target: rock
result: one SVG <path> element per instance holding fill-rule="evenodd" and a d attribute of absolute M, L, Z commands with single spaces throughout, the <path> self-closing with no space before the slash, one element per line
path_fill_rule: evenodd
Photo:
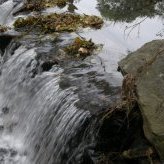
<path fill-rule="evenodd" d="M 126 58 L 119 62 L 119 68 L 123 75 L 127 74 L 131 74 L 136 77 L 136 85 L 137 99 L 143 118 L 143 124 L 144 132 L 146 137 L 156 149 L 159 155 L 162 162 L 164 162 L 164 40 L 156 40 L 146 44 L 134 53 L 128 55 Z"/>
<path fill-rule="evenodd" d="M 73 43 L 65 47 L 64 50 L 66 53 L 67 54 L 70 56 L 75 57 L 79 57 L 77 58 L 81 57 L 84 58 L 82 57 L 86 57 L 92 54 L 93 50 L 96 49 L 96 45 L 93 43 L 91 39 L 90 40 L 86 40 L 85 38 L 76 37 L 73 42 Z"/>
<path fill-rule="evenodd" d="M 12 39 L 20 35 L 18 34 L 20 33 L 18 33 L 14 31 L 7 31 L 3 33 L 0 33 L 0 49 L 2 52 L 3 53 L 4 52 L 6 47 L 8 46 Z"/>
<path fill-rule="evenodd" d="M 55 61 L 50 60 L 48 61 L 44 61 L 41 65 L 42 71 L 49 71 L 53 66 L 54 65 L 58 64 L 58 62 L 54 60 Z"/>
<path fill-rule="evenodd" d="M 79 53 L 80 54 L 85 55 L 89 54 L 89 50 L 86 48 L 80 47 L 78 51 Z"/>

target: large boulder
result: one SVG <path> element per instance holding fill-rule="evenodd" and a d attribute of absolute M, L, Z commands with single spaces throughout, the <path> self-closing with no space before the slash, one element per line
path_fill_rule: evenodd
<path fill-rule="evenodd" d="M 143 126 L 144 132 L 146 137 L 156 149 L 163 163 L 164 161 L 164 40 L 156 40 L 146 44 L 138 50 L 136 52 L 129 54 L 126 58 L 119 62 L 119 67 L 124 76 L 126 74 L 132 74 L 135 78 L 136 76 L 136 87 L 137 99 L 143 118 Z"/>

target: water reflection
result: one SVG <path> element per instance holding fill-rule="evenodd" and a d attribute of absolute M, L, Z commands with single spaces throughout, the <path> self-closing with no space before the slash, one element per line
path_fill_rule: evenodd
<path fill-rule="evenodd" d="M 74 1 L 76 0 L 68 0 L 67 9 L 69 12 L 74 13 L 76 9 L 77 10 L 78 9 L 75 4 L 76 3 L 80 1 L 78 0 Z"/>
<path fill-rule="evenodd" d="M 85 14 L 101 16 L 105 17 L 104 13 L 106 13 L 106 18 L 104 26 L 99 30 L 92 30 L 86 29 L 79 34 L 88 39 L 92 38 L 94 42 L 99 44 L 103 44 L 103 49 L 98 55 L 101 59 L 105 68 L 106 73 L 110 83 L 112 80 L 112 85 L 118 85 L 122 83 L 116 83 L 123 77 L 117 72 L 118 62 L 119 61 L 126 56 L 128 52 L 135 51 L 144 44 L 150 41 L 157 39 L 161 39 L 164 35 L 164 29 L 162 17 L 163 12 L 162 8 L 164 8 L 164 2 L 161 0 L 154 1 L 149 0 L 151 4 L 147 5 L 153 4 L 153 6 L 156 11 L 152 11 L 153 14 L 144 16 L 143 12 L 138 11 L 134 7 L 136 14 L 129 14 L 121 15 L 121 11 L 127 13 L 126 8 L 121 10 L 119 7 L 119 2 L 123 3 L 127 3 L 129 1 L 129 3 L 135 3 L 128 6 L 132 5 L 135 7 L 138 2 L 140 7 L 138 5 L 138 10 L 147 10 L 147 14 L 149 9 L 143 8 L 144 5 L 146 7 L 145 0 L 115 0 L 91 0 L 88 4 L 88 0 L 82 0 L 78 3 L 76 3 L 77 8 L 78 8 L 77 12 L 81 14 L 85 13 Z M 118 12 L 112 14 L 112 15 L 117 14 L 123 19 L 115 19 L 109 14 L 114 11 L 111 5 L 110 7 L 110 3 L 118 7 Z M 135 15 L 131 21 L 128 17 L 130 15 Z M 158 7 L 158 13 L 157 10 L 157 5 Z"/>
<path fill-rule="evenodd" d="M 164 17 L 164 1 L 162 0 L 122 0 L 98 0 L 99 6 L 98 4 L 98 8 L 101 13 L 101 15 L 113 21 L 118 22 L 116 21 L 123 22 L 130 22 L 134 21 L 137 17 L 153 17 L 157 15 Z"/>

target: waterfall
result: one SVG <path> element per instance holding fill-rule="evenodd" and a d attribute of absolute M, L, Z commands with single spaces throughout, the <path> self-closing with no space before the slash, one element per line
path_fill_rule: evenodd
<path fill-rule="evenodd" d="M 39 73 L 38 63 L 36 49 L 32 48 L 29 49 L 24 46 L 15 47 L 14 40 L 6 49 L 1 60 L 0 92 L 0 161 L 5 164 L 54 164 L 66 163 L 72 155 L 73 157 L 74 150 L 82 139 L 83 135 L 79 135 L 84 131 L 87 126 L 89 118 L 91 117 L 90 112 L 82 109 L 76 109 L 75 103 L 79 100 L 78 95 L 74 91 L 77 87 L 71 87 L 64 90 L 60 89 L 59 85 L 60 77 L 63 72 L 63 68 L 54 67 L 55 71 L 52 71 Z M 1 24 L 6 24 L 12 16 L 13 6 L 14 6 L 12 0 L 10 0 L 3 3 L 0 7 L 1 16 L 0 21 Z"/>
<path fill-rule="evenodd" d="M 3 25 L 7 24 L 11 19 L 12 15 L 11 15 L 13 10 L 14 4 L 12 0 L 8 0 L 10 1 L 7 1 L 1 5 L 0 6 L 0 24 Z"/>
<path fill-rule="evenodd" d="M 63 72 L 60 69 L 54 73 L 52 72 L 45 72 L 32 78 L 36 68 L 37 70 L 37 62 L 35 59 L 36 54 L 35 49 L 30 49 L 28 50 L 23 47 L 19 47 L 11 57 L 3 64 L 0 80 L 0 106 L 9 110 L 7 114 L 1 113 L 1 122 L 3 129 L 0 140 L 4 140 L 5 136 L 10 138 L 10 137 L 19 141 L 21 146 L 21 151 L 20 153 L 16 146 L 7 148 L 19 153 L 24 159 L 27 154 L 31 160 L 30 163 L 35 163 L 44 164 L 48 162 L 49 164 L 54 163 L 62 163 L 63 157 L 65 154 L 69 153 L 70 142 L 76 134 L 81 126 L 84 124 L 86 119 L 90 117 L 90 113 L 87 111 L 77 109 L 74 104 L 78 101 L 77 95 L 73 93 L 74 88 L 70 88 L 62 91 L 59 87 L 60 74 Z M 22 161 L 16 161 L 16 163 L 22 163 Z M 6 147 L 2 148 L 6 150 Z M 11 160 L 17 160 L 16 158 Z"/>
<path fill-rule="evenodd" d="M 45 50 L 41 45 L 39 51 L 37 46 L 35 46 L 35 36 L 33 36 L 31 40 L 21 38 L 21 41 L 13 39 L 2 52 L 0 62 L 0 163 L 5 164 L 68 164 L 87 163 L 84 159 L 89 154 L 94 154 L 95 140 L 99 127 L 95 113 L 99 110 L 109 105 L 112 100 L 112 95 L 105 95 L 104 96 L 103 89 L 105 92 L 108 86 L 106 82 L 103 81 L 102 74 L 98 75 L 97 70 L 101 72 L 100 67 L 94 66 L 91 64 L 85 68 L 81 67 L 88 64 L 81 63 L 77 63 L 73 66 L 72 62 L 65 66 L 60 66 L 55 64 L 48 70 L 43 70 L 41 67 L 42 62 L 40 58 L 44 57 L 51 52 L 56 52 L 56 44 L 54 47 L 45 41 Z M 12 14 L 17 11 L 23 3 L 9 0 L 2 3 L 0 3 L 0 24 L 6 25 L 11 23 L 14 20 Z M 111 91 L 114 96 L 119 89 L 115 88 Z M 69 85 L 66 87 L 61 85 L 61 83 Z M 103 64 L 100 61 L 100 66 Z M 98 83 L 100 80 L 100 86 Z"/>
<path fill-rule="evenodd" d="M 3 0 L 0 0 L 0 25 L 10 25 L 13 19 L 13 14 L 17 12 L 23 5 L 24 4 L 24 0 L 8 0 L 8 1 L 6 0 L 3 4 Z"/>

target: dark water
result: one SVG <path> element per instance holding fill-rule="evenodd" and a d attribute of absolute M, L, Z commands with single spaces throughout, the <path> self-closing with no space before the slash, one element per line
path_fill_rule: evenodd
<path fill-rule="evenodd" d="M 76 12 L 103 16 L 105 20 L 105 24 L 102 29 L 98 30 L 85 29 L 78 32 L 81 36 L 88 38 L 92 38 L 94 42 L 104 45 L 98 54 L 87 58 L 82 61 L 69 61 L 59 65 L 55 63 L 47 69 L 42 68 L 45 61 L 51 59 L 59 47 L 76 37 L 77 33 L 67 34 L 62 34 L 57 42 L 52 42 L 52 36 L 46 35 L 41 37 L 42 41 L 38 43 L 37 36 L 27 36 L 21 40 L 16 41 L 12 41 L 1 58 L 0 95 L 0 163 L 5 164 L 45 164 L 86 163 L 87 155 L 94 156 L 94 149 L 100 125 L 96 115 L 116 102 L 120 95 L 122 77 L 117 71 L 117 62 L 122 58 L 126 56 L 129 51 L 135 50 L 145 43 L 154 39 L 161 39 L 163 36 L 163 19 L 161 14 L 154 11 L 150 11 L 155 15 L 137 15 L 131 18 L 123 19 L 118 16 L 111 17 L 112 13 L 107 13 L 108 9 L 108 5 L 103 5 L 111 1 L 99 1 L 93 0 L 89 2 L 85 0 L 74 2 L 77 8 Z M 11 15 L 20 7 L 16 1 L 9 0 L 4 3 L 0 1 L 0 24 L 6 24 L 12 26 L 12 22 L 17 18 Z M 131 28 L 124 30 L 138 22 L 142 22 L 130 32 Z M 49 12 L 60 11 L 57 8 L 52 8 L 42 12 Z M 62 10 L 67 10 L 67 6 L 66 8 Z"/>

